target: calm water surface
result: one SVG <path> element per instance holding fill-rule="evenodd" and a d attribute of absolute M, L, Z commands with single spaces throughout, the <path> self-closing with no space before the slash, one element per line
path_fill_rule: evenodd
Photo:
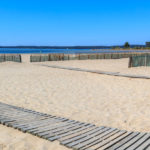
<path fill-rule="evenodd" d="M 22 54 L 30 54 L 45 53 L 45 54 L 48 53 L 59 53 L 72 54 L 87 53 L 118 53 L 133 52 L 150 52 L 149 50 L 119 50 L 103 49 L 98 50 L 86 49 L 35 49 L 19 48 L 0 48 L 0 53 L 3 54 L 17 54 L 15 53 L 19 54 L 17 53 Z"/>

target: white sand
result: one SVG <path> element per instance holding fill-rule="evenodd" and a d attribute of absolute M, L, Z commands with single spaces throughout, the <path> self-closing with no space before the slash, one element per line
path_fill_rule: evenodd
<path fill-rule="evenodd" d="M 59 144 L 59 142 L 50 142 L 46 140 L 38 138 L 38 137 L 33 136 L 29 134 L 25 134 L 16 130 L 0 125 L 0 150 L 67 150 L 69 149 Z"/>
<path fill-rule="evenodd" d="M 37 64 L 45 64 L 63 66 L 86 68 L 95 70 L 110 71 L 134 74 L 150 75 L 150 68 L 142 67 L 128 69 L 128 59 L 123 59 L 119 60 L 96 60 L 74 61 L 49 62 L 39 63 L 14 63 L 10 62 L 0 63 L 0 101 L 6 103 L 31 109 L 38 111 L 69 118 L 85 122 L 89 122 L 101 126 L 106 126 L 135 131 L 150 132 L 150 80 L 140 79 L 133 79 L 121 77 L 115 77 L 111 76 L 88 73 L 57 69 L 40 66 Z M 0 130 L 4 130 L 0 134 L 0 138 L 7 137 L 7 133 L 11 133 L 10 139 L 12 139 L 18 134 L 24 137 L 30 137 L 32 140 L 26 140 L 27 144 L 29 142 L 38 140 L 41 146 L 45 144 L 43 140 L 30 135 L 26 135 L 18 131 L 0 126 Z M 9 143 L 6 138 L 6 141 L 0 141 L 0 143 Z M 24 143 L 19 137 L 18 139 L 19 143 L 22 141 Z M 56 148 L 61 149 L 57 143 Z M 53 143 L 47 143 L 51 145 Z"/>

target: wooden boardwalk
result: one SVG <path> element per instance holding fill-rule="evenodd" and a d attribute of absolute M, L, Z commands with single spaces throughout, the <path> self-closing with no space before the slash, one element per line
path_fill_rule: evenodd
<path fill-rule="evenodd" d="M 144 76 L 138 75 L 124 74 L 117 72 L 109 72 L 94 70 L 84 69 L 78 68 L 66 67 L 51 65 L 47 65 L 43 64 L 40 66 L 43 66 L 53 68 L 61 69 L 70 70 L 84 72 L 88 72 L 92 73 L 101 74 L 113 76 L 125 77 L 129 78 L 133 78 L 146 79 L 150 79 L 150 76 Z"/>
<path fill-rule="evenodd" d="M 90 124 L 67 119 L 46 114 L 14 106 L 5 104 L 4 103 L 0 103 L 0 123 L 13 128 L 18 129 L 24 132 L 27 132 L 40 137 L 46 139 L 50 141 L 58 140 L 60 143 L 67 147 L 78 150 L 144 150 L 148 149 L 150 150 L 150 133 L 130 132 L 126 131 L 117 129 L 116 128 L 102 127 L 95 126 L 94 124 Z"/>

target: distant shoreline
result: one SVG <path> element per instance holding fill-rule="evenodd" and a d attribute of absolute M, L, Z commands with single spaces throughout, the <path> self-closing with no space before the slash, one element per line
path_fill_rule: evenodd
<path fill-rule="evenodd" d="M 106 46 L 0 46 L 0 48 L 19 48 L 30 49 L 28 48 L 33 49 L 109 49 L 112 47 Z"/>
<path fill-rule="evenodd" d="M 0 46 L 0 48 L 19 48 L 30 49 L 28 48 L 33 49 L 113 49 L 115 50 L 120 49 L 124 49 L 124 46 L 120 45 L 115 45 L 117 46 Z M 141 48 L 145 49 L 147 47 L 144 45 L 130 45 L 130 47 L 135 49 L 136 48 L 143 49 Z"/>

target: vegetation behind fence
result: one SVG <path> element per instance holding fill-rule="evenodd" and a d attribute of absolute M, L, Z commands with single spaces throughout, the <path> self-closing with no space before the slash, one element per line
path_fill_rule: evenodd
<path fill-rule="evenodd" d="M 58 61 L 73 60 L 81 60 L 96 59 L 114 59 L 129 58 L 129 57 L 141 55 L 141 53 L 115 53 L 109 54 L 111 53 L 107 54 L 109 53 L 105 54 L 100 54 L 101 53 L 97 54 L 38 54 L 34 55 L 36 54 L 30 56 L 30 62 L 37 62 L 52 61 Z"/>

